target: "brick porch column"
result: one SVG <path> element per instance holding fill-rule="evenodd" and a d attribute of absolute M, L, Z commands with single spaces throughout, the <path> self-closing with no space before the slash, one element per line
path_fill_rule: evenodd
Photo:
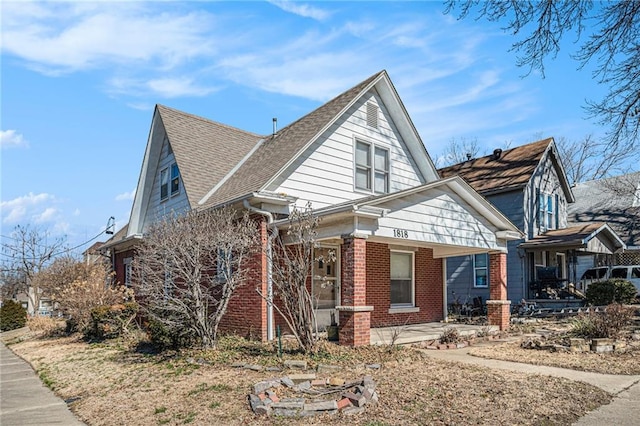
<path fill-rule="evenodd" d="M 507 299 L 507 257 L 506 253 L 489 254 L 489 271 L 490 300 L 487 301 L 487 307 L 488 321 L 490 325 L 497 325 L 500 330 L 508 330 L 510 322 L 510 309 L 511 301 Z"/>
<path fill-rule="evenodd" d="M 341 294 L 341 306 L 335 307 L 339 314 L 339 344 L 349 346 L 361 346 L 370 344 L 370 313 L 374 308 L 366 305 L 366 239 L 349 236 L 345 238 L 341 250 L 341 265 L 342 271 Z"/>

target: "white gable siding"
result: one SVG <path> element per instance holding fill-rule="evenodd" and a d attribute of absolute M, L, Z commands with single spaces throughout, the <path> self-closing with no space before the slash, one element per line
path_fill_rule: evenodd
<path fill-rule="evenodd" d="M 379 206 L 390 210 L 388 214 L 378 220 L 378 229 L 372 234 L 379 237 L 397 238 L 400 232 L 400 237 L 422 242 L 488 250 L 500 249 L 503 244 L 498 242 L 495 236 L 496 228 L 487 222 L 467 203 L 455 194 L 438 189 L 432 191 L 426 199 L 423 195 L 416 195 L 387 203 Z M 402 230 L 407 233 L 402 235 Z"/>
<path fill-rule="evenodd" d="M 143 217 L 143 232 L 147 229 L 149 225 L 166 215 L 172 212 L 183 212 L 189 210 L 189 204 L 181 177 L 180 179 L 180 191 L 172 197 L 170 193 L 166 199 L 161 201 L 160 194 L 160 173 L 162 169 L 169 168 L 175 161 L 174 153 L 169 153 L 169 145 L 164 138 L 159 160 L 153 180 L 153 183 L 149 199 L 149 203 L 146 211 Z"/>
<path fill-rule="evenodd" d="M 354 144 L 356 139 L 388 149 L 390 156 L 390 192 L 395 192 L 425 183 L 398 132 L 390 120 L 390 116 L 377 94 L 373 91 L 363 97 L 353 106 L 332 126 L 277 180 L 267 189 L 280 193 L 285 193 L 299 198 L 297 204 L 302 207 L 309 201 L 316 208 L 365 197 L 372 194 L 354 190 Z M 380 107 L 377 129 L 367 126 L 367 102 L 372 102 Z"/>

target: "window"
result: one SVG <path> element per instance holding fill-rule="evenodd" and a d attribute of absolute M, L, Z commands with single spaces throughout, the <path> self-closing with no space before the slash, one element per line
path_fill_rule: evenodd
<path fill-rule="evenodd" d="M 178 167 L 176 163 L 171 164 L 171 194 L 172 196 L 178 193 L 179 192 L 180 184 L 180 178 L 179 171 Z"/>
<path fill-rule="evenodd" d="M 216 268 L 217 280 L 220 282 L 226 282 L 233 272 L 232 256 L 231 252 L 223 249 L 218 249 L 216 259 Z"/>
<path fill-rule="evenodd" d="M 633 267 L 632 269 L 631 276 L 632 279 L 636 279 L 640 278 L 640 268 Z"/>
<path fill-rule="evenodd" d="M 383 148 L 361 141 L 356 141 L 355 158 L 355 185 L 356 189 L 368 191 L 372 191 L 376 193 L 389 193 L 389 151 Z"/>
<path fill-rule="evenodd" d="M 474 287 L 479 288 L 484 288 L 488 287 L 488 254 L 483 253 L 473 255 L 474 271 Z"/>
<path fill-rule="evenodd" d="M 627 279 L 627 268 L 613 268 L 611 272 L 611 278 L 620 279 Z"/>
<path fill-rule="evenodd" d="M 554 206 L 553 199 L 552 195 L 541 193 L 539 193 L 538 220 L 539 220 L 540 228 L 545 229 L 554 229 Z"/>
<path fill-rule="evenodd" d="M 164 168 L 166 169 L 161 170 L 160 175 L 160 196 L 161 200 L 167 199 L 168 195 L 168 169 Z"/>
<path fill-rule="evenodd" d="M 124 284 L 127 288 L 132 286 L 132 258 L 128 257 L 123 260 L 124 268 Z"/>
<path fill-rule="evenodd" d="M 414 306 L 414 283 L 413 279 L 414 261 L 413 252 L 400 252 L 392 251 L 390 261 L 390 274 L 391 278 L 390 285 L 390 298 L 392 307 L 407 306 Z"/>

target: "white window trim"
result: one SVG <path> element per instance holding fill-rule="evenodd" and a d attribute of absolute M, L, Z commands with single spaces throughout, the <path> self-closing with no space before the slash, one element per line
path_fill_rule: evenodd
<path fill-rule="evenodd" d="M 159 182 L 160 200 L 164 201 L 170 198 L 170 180 L 169 167 L 165 167 L 160 170 L 159 178 Z M 162 195 L 163 179 L 162 180 L 163 174 L 164 173 L 166 173 L 167 179 L 167 191 L 165 196 Z"/>
<path fill-rule="evenodd" d="M 181 188 L 180 181 L 181 181 L 180 176 L 180 171 L 178 167 L 176 162 L 172 162 L 169 167 L 169 194 L 171 198 L 180 194 L 180 186 Z M 177 173 L 178 185 L 177 190 L 173 191 L 173 180 L 175 179 L 172 174 L 174 165 L 176 167 Z"/>
<path fill-rule="evenodd" d="M 358 192 L 370 194 L 387 194 L 391 192 L 391 182 L 392 178 L 391 167 L 391 151 L 390 147 L 374 143 L 363 138 L 354 136 L 353 141 L 353 187 L 355 192 Z M 369 146 L 369 158 L 371 163 L 368 170 L 369 174 L 371 189 L 364 188 L 357 187 L 357 162 L 356 158 L 357 152 L 357 146 L 358 142 Z M 387 152 L 387 170 L 385 171 L 387 178 L 385 192 L 375 192 L 375 177 L 376 173 L 375 162 L 375 151 L 376 147 Z"/>
<path fill-rule="evenodd" d="M 415 251 L 397 250 L 390 250 L 390 261 L 391 259 L 391 253 L 400 253 L 409 254 L 411 258 L 411 300 L 410 304 L 404 303 L 400 304 L 396 304 L 390 303 L 389 313 L 405 313 L 400 311 L 413 312 L 409 310 L 416 308 L 415 303 Z M 391 294 L 391 277 L 389 283 L 390 285 L 389 290 L 389 294 Z M 391 261 L 389 264 L 391 270 Z"/>
<path fill-rule="evenodd" d="M 124 285 L 129 289 L 132 285 L 132 257 L 128 257 L 123 259 L 124 271 Z"/>
<path fill-rule="evenodd" d="M 490 283 L 489 282 L 489 257 L 488 253 L 478 253 L 472 255 L 473 269 L 473 288 L 484 289 L 489 288 Z M 486 285 L 482 286 L 477 285 L 477 269 L 486 269 Z M 476 267 L 476 255 L 481 254 L 486 255 L 486 266 L 482 267 Z"/>

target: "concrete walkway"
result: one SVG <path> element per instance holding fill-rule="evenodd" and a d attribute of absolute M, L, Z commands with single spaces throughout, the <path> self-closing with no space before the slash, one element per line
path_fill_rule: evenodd
<path fill-rule="evenodd" d="M 579 426 L 599 426 L 606 424 L 620 426 L 635 426 L 640 424 L 640 375 L 617 375 L 593 373 L 553 367 L 535 365 L 476 357 L 469 354 L 470 347 L 460 349 L 446 350 L 422 350 L 429 356 L 438 359 L 465 363 L 497 369 L 561 377 L 590 384 L 600 388 L 613 395 L 614 399 L 610 404 L 602 406 L 579 419 L 574 425 Z"/>
<path fill-rule="evenodd" d="M 4 343 L 0 343 L 0 426 L 46 425 L 63 425 L 68 426 L 85 425 L 73 415 L 64 401 L 56 396 L 51 390 L 44 386 L 30 365 L 7 348 Z"/>

